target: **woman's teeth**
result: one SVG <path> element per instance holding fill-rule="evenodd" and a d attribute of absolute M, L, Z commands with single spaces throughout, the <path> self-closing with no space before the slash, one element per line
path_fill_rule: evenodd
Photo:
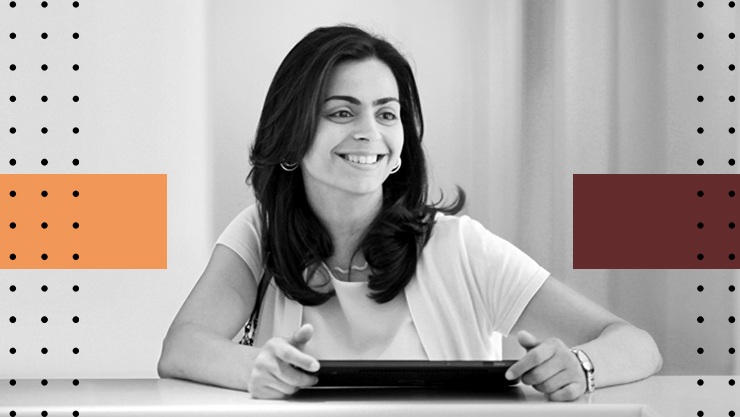
<path fill-rule="evenodd" d="M 376 163 L 378 159 L 378 155 L 344 155 L 344 158 L 351 162 L 363 164 L 371 164 Z"/>

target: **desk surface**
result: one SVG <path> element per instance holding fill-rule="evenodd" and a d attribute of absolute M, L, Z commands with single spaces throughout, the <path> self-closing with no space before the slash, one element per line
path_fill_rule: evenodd
<path fill-rule="evenodd" d="M 729 386 L 730 376 L 657 376 L 631 384 L 604 388 L 570 403 L 548 402 L 544 396 L 529 386 L 519 385 L 505 392 L 487 393 L 456 392 L 437 389 L 305 389 L 286 400 L 255 400 L 246 392 L 219 388 L 180 380 L 162 379 L 80 380 L 76 387 L 71 380 L 56 379 L 43 386 L 40 380 L 19 380 L 11 387 L 8 379 L 0 380 L 0 416 L 7 416 L 14 410 L 17 416 L 39 416 L 43 410 L 50 416 L 72 416 L 75 409 L 81 417 L 123 415 L 159 416 L 166 415 L 248 415 L 353 416 L 367 415 L 388 417 L 417 415 L 440 416 L 517 415 L 582 416 L 696 416 L 700 409 L 707 415 L 727 416 L 731 409 L 740 414 L 740 385 Z M 702 387 L 697 384 L 698 378 L 704 380 Z"/>

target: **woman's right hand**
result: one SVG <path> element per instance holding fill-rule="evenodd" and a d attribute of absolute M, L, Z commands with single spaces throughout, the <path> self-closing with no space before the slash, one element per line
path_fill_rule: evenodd
<path fill-rule="evenodd" d="M 318 378 L 305 372 L 317 372 L 320 367 L 318 360 L 302 352 L 303 348 L 313 335 L 313 327 L 309 324 L 305 324 L 294 333 L 290 339 L 283 337 L 276 337 L 269 340 L 264 346 L 255 361 L 248 385 L 248 389 L 253 398 L 266 399 L 281 399 L 293 394 L 301 388 L 312 386 L 318 382 Z"/>

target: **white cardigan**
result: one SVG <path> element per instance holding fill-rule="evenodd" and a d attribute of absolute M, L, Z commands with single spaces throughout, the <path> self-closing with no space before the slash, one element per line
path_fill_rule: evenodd
<path fill-rule="evenodd" d="M 488 231 L 479 223 L 466 216 L 457 217 L 438 214 L 433 232 L 418 261 L 416 273 L 404 290 L 410 312 L 429 360 L 489 360 L 502 359 L 501 336 L 507 336 L 530 300 L 550 274 L 512 244 Z M 289 337 L 302 325 L 303 307 L 300 303 L 286 298 L 273 281 L 267 290 L 255 339 L 255 346 L 261 346 L 272 337 L 279 336 Z M 231 248 L 244 260 L 258 281 L 262 274 L 259 215 L 256 205 L 251 205 L 237 215 L 215 242 Z M 235 341 L 241 339 L 241 332 L 234 337 Z"/>

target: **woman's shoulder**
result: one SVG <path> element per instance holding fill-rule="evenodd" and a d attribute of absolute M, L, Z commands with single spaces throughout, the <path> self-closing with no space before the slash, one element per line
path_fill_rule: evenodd
<path fill-rule="evenodd" d="M 508 249 L 511 243 L 505 239 L 492 232 L 476 220 L 466 215 L 448 215 L 441 213 L 437 213 L 435 217 L 435 223 L 430 241 L 430 243 L 443 244 L 447 246 L 451 244 L 458 244 L 462 247 L 467 247 L 473 245 L 483 245 L 500 250 Z"/>

